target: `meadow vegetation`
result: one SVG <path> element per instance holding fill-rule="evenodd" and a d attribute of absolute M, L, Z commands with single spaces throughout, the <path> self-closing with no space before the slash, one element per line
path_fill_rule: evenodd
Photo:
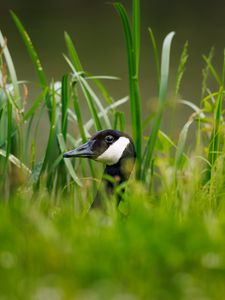
<path fill-rule="evenodd" d="M 156 81 L 158 88 L 157 109 L 145 119 L 142 114 L 144 99 L 141 98 L 139 74 L 140 46 L 140 0 L 133 0 L 131 21 L 122 3 L 113 3 L 114 8 L 118 13 L 124 33 L 127 57 L 129 89 L 128 96 L 115 100 L 104 84 L 104 80 L 119 80 L 112 76 L 96 76 L 84 70 L 70 35 L 65 31 L 65 41 L 67 52 L 64 57 L 71 70 L 70 74 L 63 74 L 61 81 L 48 81 L 32 41 L 22 23 L 15 13 L 11 14 L 37 74 L 39 94 L 35 99 L 30 99 L 29 88 L 34 83 L 19 79 L 9 49 L 13 44 L 8 44 L 7 39 L 0 30 L 0 247 L 0 299 L 53 299 L 130 299 L 224 299 L 225 291 L 225 204 L 225 142 L 224 106 L 225 54 L 219 71 L 213 67 L 213 49 L 202 57 L 203 63 L 201 96 L 197 102 L 180 99 L 180 89 L 188 58 L 188 42 L 181 50 L 180 60 L 177 65 L 177 73 L 172 96 L 174 105 L 185 105 L 191 116 L 185 121 L 177 139 L 161 129 L 164 114 L 168 107 L 168 81 L 170 73 L 170 53 L 174 32 L 168 33 L 160 48 L 152 30 L 148 28 L 155 64 Z M 85 160 L 63 160 L 63 152 L 84 142 L 95 132 L 107 128 L 113 128 L 129 132 L 133 137 L 137 152 L 136 169 L 126 188 L 126 192 L 118 210 L 114 204 L 114 199 L 109 199 L 107 211 L 89 210 L 101 178 L 102 170 L 98 163 Z M 38 135 L 44 119 L 48 136 L 43 156 L 40 160 Z M 130 108 L 131 126 L 126 121 L 128 116 L 123 110 L 123 103 L 129 103 Z M 88 109 L 88 116 L 83 113 L 84 104 Z M 209 83 L 213 82 L 212 89 Z"/>

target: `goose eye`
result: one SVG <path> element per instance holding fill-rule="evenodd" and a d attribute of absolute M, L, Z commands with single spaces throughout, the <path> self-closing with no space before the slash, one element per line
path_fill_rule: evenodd
<path fill-rule="evenodd" d="M 108 143 L 112 143 L 114 139 L 115 138 L 111 135 L 109 135 L 105 137 L 105 141 Z"/>

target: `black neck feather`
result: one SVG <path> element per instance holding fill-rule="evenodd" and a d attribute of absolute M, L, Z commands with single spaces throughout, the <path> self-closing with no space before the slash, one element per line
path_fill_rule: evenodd
<path fill-rule="evenodd" d="M 129 161 L 129 166 L 128 168 L 124 168 L 125 162 L 126 164 L 126 158 L 122 159 L 117 163 L 113 165 L 107 165 L 104 171 L 102 182 L 102 183 L 98 192 L 92 205 L 92 207 L 101 207 L 103 199 L 102 194 L 102 190 L 103 192 L 104 190 L 107 195 L 113 195 L 115 188 L 122 183 L 128 180 L 132 171 L 134 163 L 134 158 L 130 163 L 130 158 Z M 121 196 L 118 196 L 118 205 L 121 200 Z M 121 192 L 125 192 L 123 188 Z"/>

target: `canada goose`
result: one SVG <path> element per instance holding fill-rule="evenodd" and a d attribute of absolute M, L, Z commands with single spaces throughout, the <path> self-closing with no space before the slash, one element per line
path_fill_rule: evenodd
<path fill-rule="evenodd" d="M 133 168 L 136 156 L 134 144 L 132 138 L 127 134 L 117 130 L 108 129 L 100 131 L 93 135 L 89 141 L 75 149 L 65 153 L 63 155 L 64 158 L 77 157 L 83 157 L 95 160 L 104 163 L 106 166 L 104 172 L 103 179 L 103 183 L 105 187 L 106 193 L 113 194 L 114 188 L 124 182 L 128 180 Z M 98 192 L 92 205 L 92 207 L 96 207 L 101 206 L 101 196 Z M 119 197 L 117 203 L 118 205 L 121 199 Z"/>

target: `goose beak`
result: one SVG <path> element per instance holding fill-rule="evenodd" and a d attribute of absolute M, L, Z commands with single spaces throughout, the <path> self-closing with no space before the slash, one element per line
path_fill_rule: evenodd
<path fill-rule="evenodd" d="M 63 156 L 64 158 L 79 157 L 92 158 L 94 156 L 94 152 L 92 150 L 93 141 L 88 141 L 88 142 L 82 145 L 75 149 L 64 153 Z"/>

